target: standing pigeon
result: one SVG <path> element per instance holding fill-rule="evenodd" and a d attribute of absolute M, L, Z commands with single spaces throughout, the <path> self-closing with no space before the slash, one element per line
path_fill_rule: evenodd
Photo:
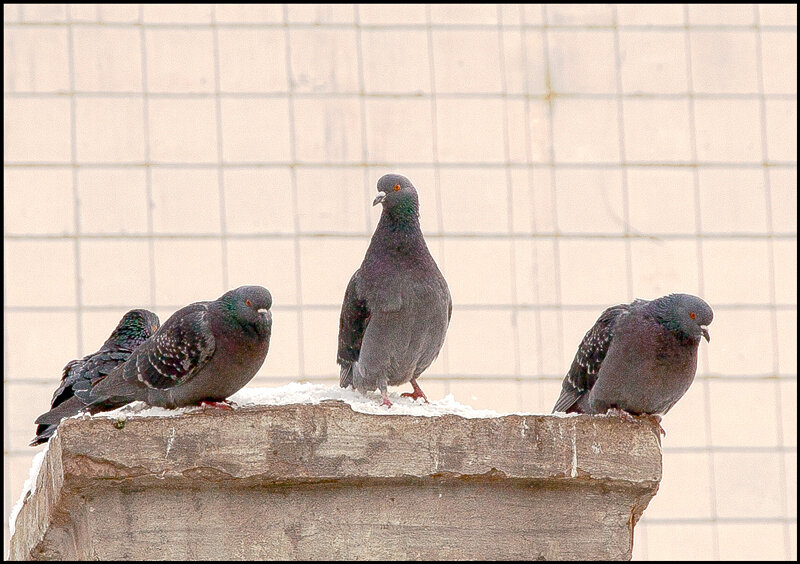
<path fill-rule="evenodd" d="M 405 176 L 387 173 L 377 183 L 378 194 L 372 205 L 383 204 L 381 217 L 361 266 L 353 275 L 346 289 L 340 317 L 337 362 L 340 366 L 340 387 L 351 385 L 362 393 L 379 389 L 382 396 L 382 405 L 391 406 L 386 386 L 410 382 L 414 391 L 401 396 L 427 399 L 416 380 L 438 355 L 444 341 L 452 310 L 452 302 L 447 284 L 427 247 L 420 228 L 418 195 L 414 186 Z"/>
<path fill-rule="evenodd" d="M 54 393 L 51 403 L 51 410 L 37 418 L 36 437 L 31 441 L 30 446 L 35 446 L 48 441 L 54 433 L 61 418 L 75 415 L 85 408 L 84 403 L 74 396 L 73 387 L 80 382 L 90 383 L 104 377 L 114 368 L 125 361 L 137 347 L 156 332 L 160 324 L 159 319 L 155 313 L 144 309 L 134 309 L 125 314 L 115 329 L 99 350 L 78 360 L 72 360 L 64 367 L 60 385 Z M 42 423 L 42 421 L 55 421 L 51 423 Z"/>
<path fill-rule="evenodd" d="M 76 396 L 86 403 L 88 410 L 93 413 L 114 409 L 136 400 L 145 401 L 148 405 L 170 408 L 199 404 L 217 404 L 246 385 L 262 365 L 268 352 L 272 321 L 271 307 L 272 298 L 268 290 L 260 286 L 243 286 L 226 293 L 214 301 L 197 302 L 184 307 L 173 314 L 152 337 L 135 350 L 129 359 L 96 384 L 75 389 Z"/>
<path fill-rule="evenodd" d="M 688 390 L 696 374 L 698 346 L 702 336 L 709 340 L 707 326 L 713 319 L 712 309 L 703 299 L 687 294 L 672 294 L 650 301 L 638 299 L 629 304 L 621 304 L 606 309 L 584 337 L 563 383 L 562 390 L 553 411 L 601 414 L 611 410 L 636 415 L 651 415 L 658 421 Z"/>

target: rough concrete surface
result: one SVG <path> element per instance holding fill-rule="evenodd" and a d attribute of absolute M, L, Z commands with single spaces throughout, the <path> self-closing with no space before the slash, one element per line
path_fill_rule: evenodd
<path fill-rule="evenodd" d="M 630 559 L 634 525 L 657 490 L 661 475 L 661 448 L 657 426 L 647 421 L 628 422 L 615 417 L 515 415 L 475 420 L 454 416 L 365 415 L 336 400 L 314 405 L 253 406 L 230 411 L 208 409 L 172 417 L 135 417 L 121 423 L 111 418 L 65 419 L 46 456 L 35 489 L 19 514 L 9 557 L 18 559 Z"/>

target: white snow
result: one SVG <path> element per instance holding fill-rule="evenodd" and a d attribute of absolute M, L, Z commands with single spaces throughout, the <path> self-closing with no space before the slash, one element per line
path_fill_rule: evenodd
<path fill-rule="evenodd" d="M 30 495 L 35 494 L 37 478 L 50 443 L 48 442 L 43 450 L 37 453 L 33 459 L 31 467 L 29 471 L 29 476 L 23 485 L 22 492 L 18 500 L 12 509 L 9 518 L 9 536 L 13 536 L 15 529 L 15 525 L 17 517 L 23 506 L 30 490 Z"/>

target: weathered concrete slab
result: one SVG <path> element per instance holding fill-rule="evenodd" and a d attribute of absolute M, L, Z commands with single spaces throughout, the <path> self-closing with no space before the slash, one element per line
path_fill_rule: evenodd
<path fill-rule="evenodd" d="M 509 416 L 471 420 L 457 416 L 425 417 L 361 414 L 339 400 L 320 403 L 240 408 L 234 411 L 204 410 L 173 417 L 132 417 L 122 425 L 107 417 L 64 420 L 45 458 L 36 491 L 21 510 L 10 546 L 12 559 L 402 559 L 630 559 L 634 525 L 657 490 L 661 475 L 660 439 L 656 425 L 643 421 L 633 423 L 610 417 Z"/>

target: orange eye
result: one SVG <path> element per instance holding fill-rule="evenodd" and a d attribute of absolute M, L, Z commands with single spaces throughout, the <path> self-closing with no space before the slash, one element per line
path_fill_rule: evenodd
<path fill-rule="evenodd" d="M 252 305 L 251 301 L 248 299 L 249 300 L 245 300 L 247 301 L 245 302 L 248 307 Z"/>
<path fill-rule="evenodd" d="M 400 189 L 401 188 L 399 184 L 396 184 L 394 187 L 394 191 L 399 191 Z"/>
<path fill-rule="evenodd" d="M 696 315 L 695 312 L 690 312 L 689 315 L 691 319 L 696 319 Z"/>

